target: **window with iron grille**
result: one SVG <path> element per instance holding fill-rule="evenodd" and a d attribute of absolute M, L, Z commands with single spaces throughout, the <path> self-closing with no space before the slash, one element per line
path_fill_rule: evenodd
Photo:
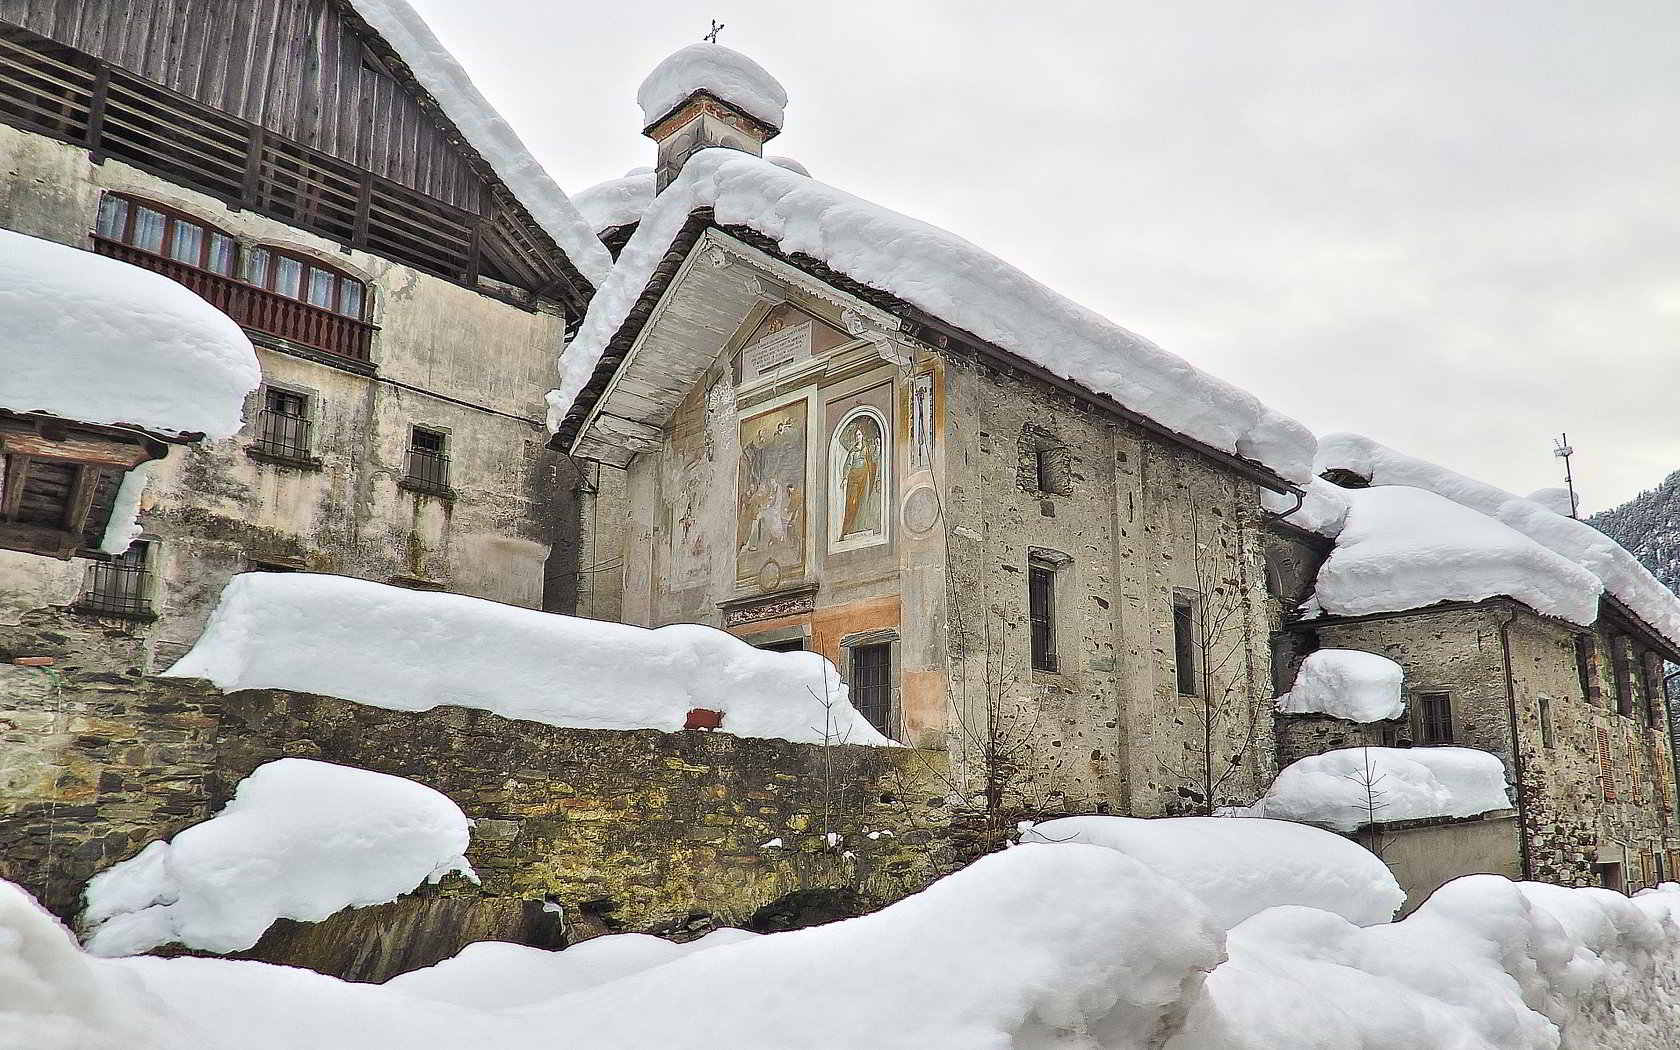
<path fill-rule="evenodd" d="M 408 480 L 416 487 L 435 492 L 447 491 L 449 487 L 447 444 L 447 435 L 441 432 L 417 426 L 412 428 L 408 454 Z"/>
<path fill-rule="evenodd" d="M 103 614 L 130 617 L 150 617 L 151 611 L 152 574 L 149 567 L 151 544 L 137 540 L 126 552 L 107 561 L 96 561 L 89 565 L 83 593 L 76 604 L 77 609 Z"/>
<path fill-rule="evenodd" d="M 1425 744 L 1453 744 L 1453 730 L 1450 697 L 1448 693 L 1423 693 L 1419 699 L 1419 742 Z"/>
<path fill-rule="evenodd" d="M 1175 671 L 1179 695 L 1196 696 L 1200 694 L 1196 662 L 1197 647 L 1195 637 L 1195 605 L 1192 599 L 1183 596 L 1175 598 L 1173 614 Z"/>
<path fill-rule="evenodd" d="M 1059 669 L 1055 641 L 1055 618 L 1054 609 L 1056 568 L 1048 563 L 1034 561 L 1029 563 L 1028 576 L 1029 618 L 1031 637 L 1031 659 L 1033 669 L 1053 672 Z"/>
<path fill-rule="evenodd" d="M 891 643 L 879 643 L 854 646 L 851 650 L 851 699 L 854 706 L 874 727 L 885 735 L 891 737 Z"/>
<path fill-rule="evenodd" d="M 257 437 L 253 450 L 269 455 L 299 461 L 311 459 L 310 440 L 309 397 L 303 394 L 269 387 L 265 392 L 264 408 L 259 414 Z"/>

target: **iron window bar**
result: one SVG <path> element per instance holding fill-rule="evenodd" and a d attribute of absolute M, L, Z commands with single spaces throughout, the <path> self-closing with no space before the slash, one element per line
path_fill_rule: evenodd
<path fill-rule="evenodd" d="M 449 458 L 446 453 L 418 448 L 410 448 L 408 452 L 408 466 L 407 479 L 412 487 L 431 492 L 444 493 L 449 492 L 448 474 Z"/>
<path fill-rule="evenodd" d="M 259 414 L 258 436 L 254 444 L 254 450 L 271 456 L 296 460 L 308 460 L 310 456 L 310 444 L 309 440 L 311 421 L 305 417 L 271 409 L 263 409 Z"/>
<path fill-rule="evenodd" d="M 89 566 L 84 593 L 76 604 L 79 609 L 90 612 L 134 618 L 149 618 L 152 614 L 150 598 L 152 575 L 146 567 L 144 546 L 136 545 L 130 551 L 111 560 L 94 562 Z"/>

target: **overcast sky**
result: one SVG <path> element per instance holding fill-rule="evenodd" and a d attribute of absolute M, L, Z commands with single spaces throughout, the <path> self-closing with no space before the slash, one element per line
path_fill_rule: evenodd
<path fill-rule="evenodd" d="M 524 0 L 412 0 L 567 191 L 652 163 L 653 143 L 640 137 L 635 88 L 659 59 L 724 21 L 721 41 L 752 56 L 781 80 L 790 95 L 787 128 L 769 152 L 797 157 L 821 180 L 957 232 L 1052 286 L 1325 433 L 1351 429 L 1520 493 L 1562 482 L 1551 437 L 1568 430 L 1586 511 L 1617 504 L 1680 468 L 1680 7 L 1672 0 L 1384 3 L 1214 2 L 755 2 L 574 4 Z"/>

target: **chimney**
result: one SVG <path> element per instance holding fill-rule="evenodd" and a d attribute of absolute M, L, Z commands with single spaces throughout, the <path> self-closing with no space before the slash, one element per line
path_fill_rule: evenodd
<path fill-rule="evenodd" d="M 675 179 L 689 156 L 709 147 L 733 148 L 762 157 L 764 144 L 780 132 L 787 98 L 784 89 L 772 76 L 750 58 L 722 45 L 705 41 L 680 49 L 657 65 L 638 90 L 637 100 L 643 111 L 644 133 L 657 144 L 656 192 L 661 192 Z"/>

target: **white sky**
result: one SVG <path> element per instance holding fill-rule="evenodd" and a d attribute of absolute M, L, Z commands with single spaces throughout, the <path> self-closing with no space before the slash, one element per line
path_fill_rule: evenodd
<path fill-rule="evenodd" d="M 1227 0 L 1064 2 L 853 0 L 837 4 L 712 0 L 710 8 L 658 0 L 582 5 L 516 0 L 412 0 L 562 185 L 571 192 L 653 160 L 653 143 L 641 138 L 634 90 L 657 60 L 724 21 L 721 41 L 754 57 L 788 87 L 788 127 L 768 152 L 797 157 L 820 179 L 961 234 L 1057 289 L 1324 432 L 1350 429 L 1521 493 L 1562 482 L 1550 439 L 1568 430 L 1585 510 L 1618 504 L 1680 467 L 1680 4 L 1669 0 L 1322 3 Z"/>

